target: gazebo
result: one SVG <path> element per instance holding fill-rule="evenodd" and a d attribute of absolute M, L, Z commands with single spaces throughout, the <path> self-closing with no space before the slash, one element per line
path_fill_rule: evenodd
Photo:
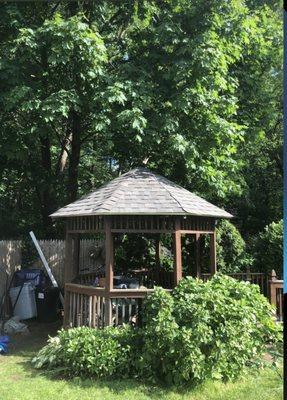
<path fill-rule="evenodd" d="M 61 218 L 66 220 L 65 291 L 64 318 L 64 326 L 69 327 L 85 325 L 96 327 L 120 324 L 124 322 L 137 321 L 142 299 L 153 289 L 144 287 L 119 289 L 114 287 L 114 236 L 118 234 L 131 234 L 135 233 L 152 234 L 159 238 L 160 234 L 171 234 L 173 238 L 173 263 L 172 288 L 178 284 L 183 275 L 182 262 L 181 235 L 187 234 L 194 235 L 196 276 L 200 277 L 201 273 L 200 246 L 201 235 L 210 235 L 210 275 L 214 274 L 216 270 L 216 220 L 222 218 L 231 218 L 232 215 L 163 177 L 152 172 L 145 168 L 136 168 L 124 174 L 78 200 L 60 209 L 51 215 L 52 219 Z M 94 276 L 93 284 L 84 277 L 79 276 L 79 258 L 80 238 L 82 234 L 96 234 L 101 233 L 105 238 L 105 261 L 104 274 L 100 276 Z M 158 238 L 156 242 L 156 256 L 158 271 L 154 276 L 156 285 L 164 286 L 160 269 L 159 256 L 160 243 Z"/>

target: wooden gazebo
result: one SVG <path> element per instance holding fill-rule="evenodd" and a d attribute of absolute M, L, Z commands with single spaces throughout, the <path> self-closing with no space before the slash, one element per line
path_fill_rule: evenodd
<path fill-rule="evenodd" d="M 176 286 L 182 277 L 182 267 L 181 234 L 194 234 L 195 244 L 195 255 L 196 275 L 201 276 L 201 268 L 199 245 L 201 235 L 210 235 L 210 274 L 214 274 L 216 270 L 216 220 L 220 218 L 231 218 L 232 215 L 163 177 L 156 174 L 144 168 L 137 168 L 115 179 L 86 196 L 58 210 L 50 217 L 66 219 L 65 295 L 64 318 L 64 326 L 75 326 L 86 325 L 98 327 L 130 321 L 136 321 L 142 299 L 153 289 L 142 287 L 135 289 L 122 289 L 114 288 L 114 235 L 119 234 L 139 233 L 152 234 L 172 234 L 174 247 L 173 255 L 174 259 L 172 286 Z M 101 233 L 105 235 L 105 261 L 104 276 L 94 278 L 100 278 L 92 282 L 104 282 L 103 287 L 95 286 L 83 276 L 79 276 L 79 256 L 80 238 L 82 234 L 94 234 Z M 160 274 L 155 274 L 155 284 L 165 287 L 159 279 Z M 157 240 L 156 250 L 157 262 L 159 259 L 159 240 Z"/>

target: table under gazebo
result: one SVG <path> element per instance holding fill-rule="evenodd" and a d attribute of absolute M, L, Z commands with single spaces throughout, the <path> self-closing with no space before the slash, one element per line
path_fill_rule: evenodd
<path fill-rule="evenodd" d="M 60 209 L 51 215 L 52 218 L 62 218 L 66 220 L 65 281 L 64 327 L 70 327 L 86 325 L 93 327 L 101 327 L 111 325 L 118 325 L 124 322 L 138 322 L 142 299 L 154 289 L 142 285 L 135 289 L 131 285 L 127 288 L 119 288 L 115 285 L 114 268 L 114 238 L 120 234 L 140 234 L 155 235 L 155 244 L 156 268 L 152 273 L 152 280 L 155 286 L 161 286 L 169 291 L 178 284 L 183 275 L 181 237 L 188 234 L 193 236 L 195 249 L 195 276 L 201 277 L 200 240 L 203 235 L 210 235 L 210 275 L 214 274 L 216 270 L 216 221 L 221 218 L 231 218 L 232 215 L 163 177 L 143 168 L 137 168 L 126 173 L 108 183 L 84 197 Z M 79 273 L 79 263 L 80 241 L 81 235 L 103 234 L 105 261 L 104 272 L 93 273 L 93 282 L 84 275 Z M 171 234 L 173 239 L 173 272 L 163 271 L 160 265 L 160 234 Z"/>

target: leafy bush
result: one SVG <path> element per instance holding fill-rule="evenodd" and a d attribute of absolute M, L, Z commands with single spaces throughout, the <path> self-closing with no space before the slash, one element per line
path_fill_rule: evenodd
<path fill-rule="evenodd" d="M 265 297 L 261 295 L 257 286 L 244 282 L 240 282 L 228 277 L 217 275 L 207 283 L 191 278 L 183 279 L 174 291 L 173 297 L 161 289 L 157 289 L 148 298 L 145 303 L 145 325 L 143 335 L 143 352 L 140 366 L 142 375 L 154 379 L 164 379 L 168 382 L 179 384 L 186 382 L 198 383 L 207 378 L 220 378 L 224 380 L 236 378 L 246 365 L 259 363 L 267 342 L 274 342 L 278 336 L 276 325 L 272 319 L 272 309 Z"/>
<path fill-rule="evenodd" d="M 244 269 L 253 262 L 250 256 L 246 251 L 246 246 L 245 242 L 237 228 L 230 222 L 226 220 L 219 221 L 217 228 L 217 262 L 218 270 L 222 273 L 227 273 L 236 272 Z"/>
<path fill-rule="evenodd" d="M 283 219 L 278 222 L 273 222 L 265 227 L 263 232 L 261 232 L 255 240 L 253 247 L 254 254 L 255 258 L 255 269 L 270 273 L 273 268 L 277 273 L 277 274 L 282 276 L 283 268 Z"/>
<path fill-rule="evenodd" d="M 267 343 L 275 343 L 279 336 L 276 325 L 272 318 L 272 309 L 266 298 L 260 294 L 258 287 L 247 282 L 240 282 L 225 276 L 217 275 L 207 282 L 188 277 L 182 280 L 172 294 L 159 287 L 144 300 L 142 328 L 134 328 L 127 326 L 120 328 L 108 328 L 97 330 L 85 327 L 59 331 L 58 338 L 50 338 L 48 343 L 33 360 L 34 367 L 60 371 L 69 376 L 114 377 L 140 377 L 154 382 L 158 380 L 168 383 L 182 384 L 187 383 L 197 384 L 208 378 L 228 380 L 236 378 L 246 365 L 259 365 Z"/>
<path fill-rule="evenodd" d="M 116 328 L 110 327 L 100 330 L 85 327 L 81 327 L 68 330 L 59 330 L 57 338 L 50 338 L 47 344 L 32 361 L 35 368 L 43 368 L 60 371 L 67 376 L 87 376 L 100 377 L 123 376 L 128 376 L 133 362 L 133 343 L 134 333 L 131 327 L 126 326 L 122 328 Z"/>
<path fill-rule="evenodd" d="M 172 373 L 171 367 L 173 364 L 173 345 L 178 327 L 172 314 L 174 307 L 172 296 L 162 288 L 157 288 L 154 292 L 146 298 L 144 304 L 143 323 L 143 327 L 141 331 L 142 345 L 138 364 L 139 374 L 140 375 L 148 379 L 154 378 L 155 376 L 161 380 Z"/>

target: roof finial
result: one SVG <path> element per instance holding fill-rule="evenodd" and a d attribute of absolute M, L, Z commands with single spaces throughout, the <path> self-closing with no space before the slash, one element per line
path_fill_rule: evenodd
<path fill-rule="evenodd" d="M 143 165 L 146 166 L 148 164 L 149 158 L 150 157 L 145 157 L 142 162 Z"/>

